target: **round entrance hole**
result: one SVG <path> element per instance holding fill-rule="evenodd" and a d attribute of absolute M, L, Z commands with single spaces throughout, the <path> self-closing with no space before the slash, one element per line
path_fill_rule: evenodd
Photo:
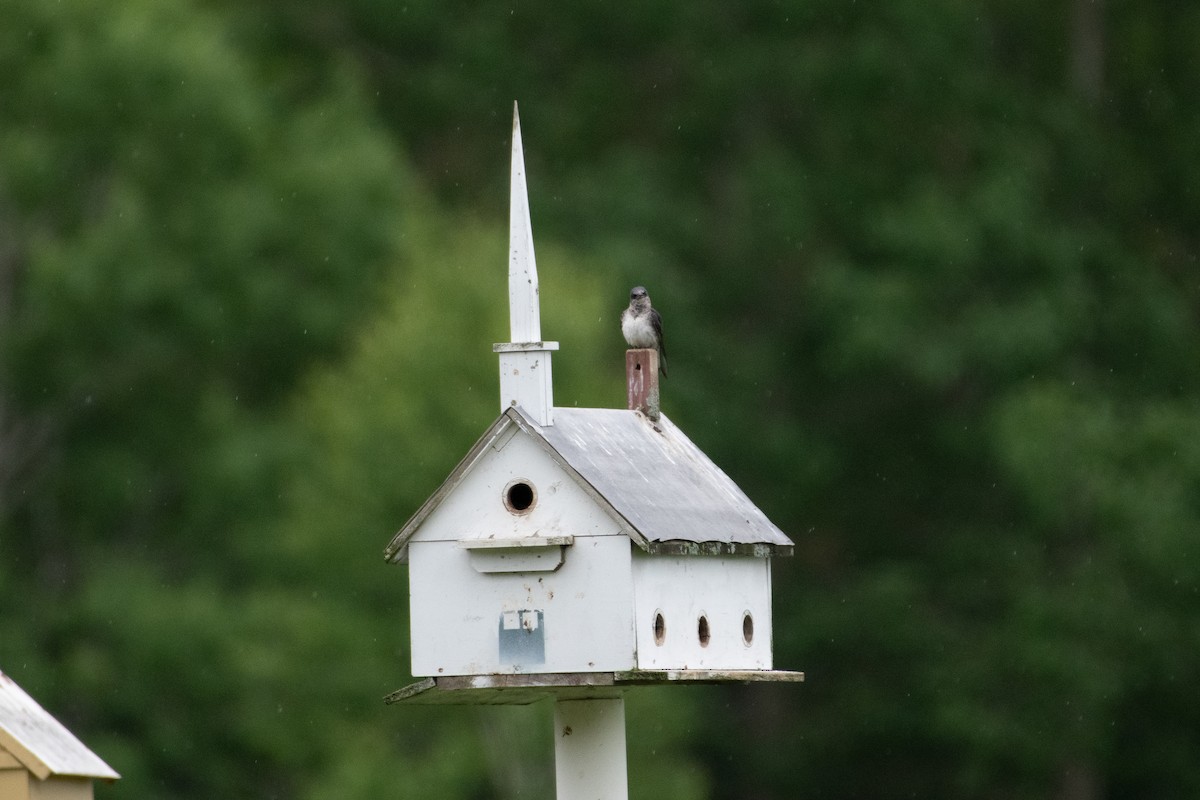
<path fill-rule="evenodd" d="M 748 646 L 752 644 L 754 633 L 754 624 L 751 612 L 745 611 L 742 622 L 743 643 Z"/>
<path fill-rule="evenodd" d="M 657 611 L 654 618 L 653 631 L 655 644 L 659 646 L 664 644 L 666 632 L 665 619 L 661 611 Z"/>
<path fill-rule="evenodd" d="M 504 493 L 504 504 L 509 511 L 516 514 L 528 513 L 536 502 L 536 492 L 532 484 L 522 478 L 508 484 Z"/>
<path fill-rule="evenodd" d="M 710 632 L 709 623 L 705 615 L 700 615 L 698 623 L 698 636 L 699 642 L 702 647 L 707 647 L 710 640 Z"/>

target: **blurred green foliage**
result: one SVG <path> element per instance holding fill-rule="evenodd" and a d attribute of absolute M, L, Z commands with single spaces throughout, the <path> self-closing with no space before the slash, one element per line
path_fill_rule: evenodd
<path fill-rule="evenodd" d="M 504 339 L 509 108 L 521 100 L 547 336 L 561 342 L 555 390 L 558 405 L 621 406 L 621 344 L 614 321 L 631 283 L 645 283 L 666 317 L 672 364 L 664 408 L 797 542 L 797 556 L 776 566 L 776 664 L 808 672 L 805 686 L 645 691 L 629 701 L 631 796 L 638 798 L 1187 798 L 1200 794 L 1200 557 L 1200 289 L 1196 219 L 1200 219 L 1200 9 L 1162 2 L 817 2 L 500 4 L 189 0 L 0 1 L 0 665 L 125 776 L 98 797 L 546 797 L 553 793 L 548 709 L 384 709 L 380 697 L 408 680 L 405 570 L 381 563 L 381 548 L 497 413 L 493 342 Z"/>

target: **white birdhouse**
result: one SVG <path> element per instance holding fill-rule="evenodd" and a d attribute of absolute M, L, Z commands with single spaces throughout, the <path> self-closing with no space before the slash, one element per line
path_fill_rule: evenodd
<path fill-rule="evenodd" d="M 550 359 L 558 344 L 541 341 L 538 286 L 528 208 L 519 124 L 514 114 L 510 266 L 511 343 L 495 345 L 501 365 L 501 413 L 441 485 L 394 537 L 384 552 L 389 561 L 409 564 L 412 675 L 432 677 L 603 673 L 630 682 L 656 674 L 714 680 L 800 679 L 801 673 L 772 672 L 771 558 L 792 553 L 793 544 L 680 429 L 657 411 L 657 354 L 652 350 L 630 350 L 627 359 L 629 409 L 554 408 Z M 498 681 L 486 685 L 533 685 Z"/>
<path fill-rule="evenodd" d="M 409 561 L 411 602 L 412 674 L 422 676 L 651 670 L 771 670 L 771 556 L 790 553 L 792 544 L 665 415 L 655 422 L 637 410 L 555 408 L 553 426 L 538 425 L 518 405 L 503 412 L 436 492 L 394 538 L 387 551 L 389 559 Z"/>

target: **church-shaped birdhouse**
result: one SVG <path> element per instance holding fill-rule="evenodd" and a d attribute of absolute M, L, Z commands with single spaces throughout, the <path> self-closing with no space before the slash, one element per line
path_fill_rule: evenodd
<path fill-rule="evenodd" d="M 748 681 L 772 673 L 771 560 L 792 553 L 793 544 L 677 426 L 658 410 L 657 355 L 654 350 L 631 350 L 626 354 L 629 408 L 554 408 L 550 359 L 558 344 L 541 340 L 538 291 L 519 124 L 514 114 L 510 235 L 509 294 L 512 342 L 494 345 L 500 361 L 501 413 L 437 489 L 391 540 L 384 553 L 389 561 L 409 564 L 412 675 L 430 677 L 607 673 L 611 676 L 690 675 Z"/>

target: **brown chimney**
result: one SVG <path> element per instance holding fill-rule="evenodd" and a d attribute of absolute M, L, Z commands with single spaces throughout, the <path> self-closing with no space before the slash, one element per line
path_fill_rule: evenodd
<path fill-rule="evenodd" d="M 639 411 L 653 421 L 657 421 L 660 416 L 659 373 L 659 358 L 657 350 L 650 348 L 645 349 L 630 349 L 626 351 L 627 397 L 629 409 Z"/>

